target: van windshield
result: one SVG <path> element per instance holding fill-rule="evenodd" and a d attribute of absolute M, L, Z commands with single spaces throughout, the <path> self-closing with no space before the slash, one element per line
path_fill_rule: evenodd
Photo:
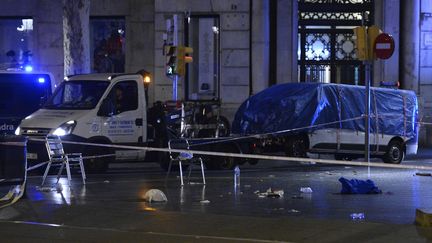
<path fill-rule="evenodd" d="M 49 74 L 23 73 L 0 73 L 0 118 L 17 118 L 21 119 L 39 109 L 41 102 L 51 94 L 51 80 Z"/>
<path fill-rule="evenodd" d="M 45 104 L 43 108 L 48 109 L 57 109 L 72 110 L 76 109 L 81 110 L 93 109 L 96 106 L 109 84 L 109 82 L 105 81 L 91 81 L 84 80 L 80 81 L 70 81 L 64 82 L 55 90 L 54 94 Z"/>

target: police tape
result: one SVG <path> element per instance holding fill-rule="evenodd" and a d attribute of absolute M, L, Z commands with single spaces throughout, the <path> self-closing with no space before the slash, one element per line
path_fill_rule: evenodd
<path fill-rule="evenodd" d="M 316 163 L 325 164 L 346 165 L 359 166 L 372 167 L 391 168 L 395 169 L 432 170 L 432 166 L 414 165 L 392 164 L 375 162 L 359 161 L 348 161 L 338 160 L 322 159 L 308 158 L 292 157 L 284 156 L 266 155 L 252 154 L 236 153 L 220 152 L 200 150 L 174 149 L 164 148 L 134 146 L 122 145 L 89 143 L 81 142 L 65 141 L 61 141 L 66 144 L 70 144 L 88 146 L 94 146 L 111 148 L 133 150 L 138 150 L 153 151 L 171 153 L 186 153 L 209 156 L 226 157 L 230 157 L 246 159 L 256 159 L 273 160 L 280 161 L 299 162 Z M 46 141 L 43 139 L 29 138 L 29 140 L 42 142 Z"/>
<path fill-rule="evenodd" d="M 4 197 L 0 198 L 0 208 L 3 208 L 11 205 L 15 203 L 24 195 L 25 191 L 26 183 L 26 178 L 23 183 L 19 185 L 12 186 L 9 191 Z"/>
<path fill-rule="evenodd" d="M 9 190 L 6 194 L 6 195 L 1 198 L 0 199 L 0 208 L 3 208 L 11 205 L 18 201 L 24 194 L 25 192 L 26 183 L 27 179 L 27 175 L 25 171 L 24 178 L 24 179 L 21 184 L 16 185 L 12 185 L 9 189 Z M 23 142 L 0 142 L 1 145 L 12 146 L 25 147 L 27 143 Z M 7 182 L 5 183 L 10 183 L 12 182 L 6 179 L 1 179 L 0 183 Z"/>
<path fill-rule="evenodd" d="M 106 154 L 104 155 L 100 155 L 86 156 L 82 156 L 83 159 L 87 159 L 100 158 L 110 157 L 114 157 L 117 155 L 115 154 Z M 49 163 L 49 161 L 44 161 L 27 168 L 27 171 L 30 171 L 36 169 Z"/>

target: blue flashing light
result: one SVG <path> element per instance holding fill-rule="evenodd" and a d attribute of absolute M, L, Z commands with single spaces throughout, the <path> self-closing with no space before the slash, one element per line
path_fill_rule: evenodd
<path fill-rule="evenodd" d="M 25 66 L 24 69 L 26 72 L 30 72 L 33 71 L 33 67 L 28 65 L 29 66 Z"/>
<path fill-rule="evenodd" d="M 42 84 L 43 83 L 45 83 L 45 78 L 41 78 L 43 77 L 39 78 L 38 77 L 38 82 Z"/>

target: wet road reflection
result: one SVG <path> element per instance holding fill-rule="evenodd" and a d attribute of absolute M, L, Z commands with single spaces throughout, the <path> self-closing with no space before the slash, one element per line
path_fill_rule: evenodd
<path fill-rule="evenodd" d="M 364 213 L 366 221 L 405 224 L 411 224 L 415 216 L 415 209 L 419 207 L 427 207 L 432 198 L 430 178 L 413 176 L 414 171 L 372 168 L 370 177 L 384 193 L 376 195 L 339 195 L 341 187 L 338 181 L 339 177 L 367 179 L 367 168 L 348 166 L 330 166 L 297 164 L 293 165 L 279 164 L 273 165 L 269 163 L 258 167 L 241 167 L 241 185 L 234 186 L 233 171 L 206 171 L 207 185 L 199 183 L 200 177 L 191 178 L 192 183 L 180 187 L 180 179 L 173 176 L 165 181 L 165 173 L 155 165 L 138 170 L 121 170 L 111 169 L 107 175 L 88 175 L 88 182 L 84 187 L 77 176 L 72 179 L 72 187 L 67 186 L 67 180 L 61 178 L 62 190 L 39 191 L 35 188 L 40 182 L 40 177 L 31 177 L 29 181 L 28 198 L 21 201 L 14 207 L 21 213 L 29 206 L 35 210 L 24 215 L 20 214 L 10 217 L 19 219 L 34 218 L 48 218 L 72 207 L 78 213 L 91 214 L 95 208 L 106 211 L 104 217 L 112 217 L 110 213 L 115 212 L 119 214 L 138 213 L 146 213 L 159 214 L 163 212 L 176 212 L 268 217 L 294 217 L 350 220 L 351 213 Z M 164 192 L 168 199 L 167 203 L 149 203 L 144 201 L 143 196 L 149 189 L 159 189 Z M 256 191 L 264 192 L 270 188 L 274 191 L 281 190 L 285 193 L 280 197 L 259 197 Z M 309 187 L 314 191 L 310 193 L 300 193 L 300 187 Z M 49 177 L 47 185 L 55 185 L 55 178 Z M 57 216 L 58 224 L 67 221 L 61 216 Z"/>

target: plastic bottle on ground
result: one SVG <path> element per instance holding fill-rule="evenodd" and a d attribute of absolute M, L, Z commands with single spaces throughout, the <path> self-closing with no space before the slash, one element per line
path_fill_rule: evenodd
<path fill-rule="evenodd" d="M 234 168 L 234 186 L 236 187 L 240 186 L 240 169 L 238 165 Z"/>

